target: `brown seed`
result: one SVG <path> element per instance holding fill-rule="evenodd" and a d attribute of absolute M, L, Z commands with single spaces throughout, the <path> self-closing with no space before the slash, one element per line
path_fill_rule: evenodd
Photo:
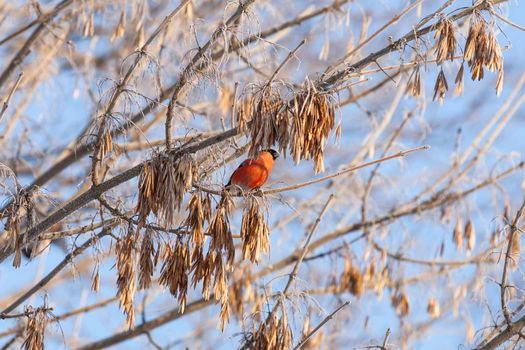
<path fill-rule="evenodd" d="M 118 273 L 117 282 L 117 295 L 119 299 L 120 306 L 126 315 L 126 320 L 129 328 L 134 327 L 135 320 L 134 315 L 134 305 L 133 305 L 136 286 L 135 265 L 135 254 L 134 247 L 136 238 L 134 229 L 132 225 L 129 225 L 127 234 L 118 241 L 116 247 L 116 252 L 117 260 L 116 265 Z"/>
<path fill-rule="evenodd" d="M 157 154 L 152 157 L 151 161 L 146 163 L 143 168 L 139 180 L 139 197 L 136 211 L 139 216 L 139 225 L 144 225 L 150 213 L 153 213 L 163 226 L 169 227 L 173 225 L 174 216 L 175 212 L 179 210 L 185 193 L 191 189 L 196 169 L 193 160 L 190 155 L 185 155 L 175 158 L 168 154 Z"/>
<path fill-rule="evenodd" d="M 339 286 L 341 290 L 345 290 L 349 292 L 358 297 L 364 293 L 365 289 L 363 277 L 358 269 L 352 263 L 350 258 L 345 259 L 345 264 L 343 272 L 340 278 Z"/>
<path fill-rule="evenodd" d="M 315 164 L 314 169 L 316 173 L 324 171 L 324 150 L 326 140 L 330 132 L 335 127 L 335 110 L 332 104 L 326 95 L 319 93 L 315 88 L 313 84 L 308 81 L 306 83 L 306 91 L 296 94 L 294 98 L 294 102 L 291 108 L 291 117 L 292 119 L 290 133 L 290 151 L 296 163 L 303 159 L 313 159 Z"/>
<path fill-rule="evenodd" d="M 437 50 L 436 63 L 439 65 L 444 61 L 448 59 L 453 61 L 456 47 L 455 30 L 452 22 L 444 17 L 438 22 L 434 38 L 439 38 L 437 43 L 436 52 Z"/>
<path fill-rule="evenodd" d="M 455 244 L 458 251 L 461 251 L 463 242 L 463 232 L 462 221 L 460 216 L 459 215 L 456 219 L 456 223 L 453 232 L 453 241 Z"/>
<path fill-rule="evenodd" d="M 446 91 L 448 91 L 448 84 L 442 68 L 439 73 L 435 83 L 433 100 L 436 101 L 438 96 L 439 96 L 439 101 L 441 106 L 443 104 L 444 98 Z"/>
<path fill-rule="evenodd" d="M 243 214 L 240 234 L 243 241 L 243 259 L 249 258 L 251 262 L 258 263 L 262 253 L 266 253 L 270 250 L 269 229 L 264 215 L 261 211 L 257 198 L 253 197 L 249 197 L 247 200 L 247 206 Z"/>
<path fill-rule="evenodd" d="M 417 98 L 421 95 L 421 83 L 420 68 L 418 64 L 414 70 L 407 86 L 407 93 Z"/>
<path fill-rule="evenodd" d="M 468 220 L 465 226 L 464 231 L 464 237 L 466 241 L 466 245 L 467 253 L 469 253 L 473 250 L 475 243 L 476 238 L 475 233 L 474 227 L 471 221 L 472 220 Z"/>
<path fill-rule="evenodd" d="M 179 303 L 179 310 L 183 314 L 186 304 L 189 277 L 190 261 L 189 247 L 188 240 L 184 240 L 182 236 L 179 236 L 174 246 L 168 245 L 165 252 L 163 265 L 160 273 L 159 284 L 168 288 L 171 294 L 176 297 Z"/>
<path fill-rule="evenodd" d="M 435 298 L 431 297 L 428 302 L 427 307 L 427 311 L 431 318 L 436 318 L 440 316 L 440 306 L 438 302 Z"/>
<path fill-rule="evenodd" d="M 25 331 L 26 337 L 22 346 L 23 346 L 25 350 L 39 350 L 44 349 L 44 345 L 45 329 L 49 321 L 49 317 L 46 304 L 43 306 L 36 309 L 30 307 L 26 307 L 24 311 L 28 315 L 28 319 Z"/>
<path fill-rule="evenodd" d="M 94 271 L 91 288 L 94 292 L 98 292 L 100 287 L 100 282 L 98 265 Z"/>
<path fill-rule="evenodd" d="M 456 95 L 457 96 L 462 94 L 463 93 L 464 83 L 463 79 L 464 71 L 464 64 L 462 64 L 459 69 L 455 79 L 455 86 L 454 95 Z"/>
<path fill-rule="evenodd" d="M 407 315 L 408 315 L 410 307 L 408 298 L 405 293 L 401 292 L 397 292 L 392 295 L 391 300 L 392 304 L 394 307 L 399 316 L 403 317 Z"/>
<path fill-rule="evenodd" d="M 231 198 L 227 195 L 222 198 L 226 202 L 219 205 L 208 227 L 207 231 L 211 238 L 209 249 L 214 252 L 221 255 L 225 253 L 227 257 L 228 266 L 232 266 L 234 260 L 235 252 L 232 236 L 230 229 L 228 216 L 231 205 Z"/>
<path fill-rule="evenodd" d="M 139 264 L 139 289 L 148 289 L 151 284 L 151 278 L 152 278 L 155 266 L 155 259 L 156 251 L 155 247 L 153 243 L 153 233 L 151 229 L 147 229 L 143 237 L 140 251 Z"/>

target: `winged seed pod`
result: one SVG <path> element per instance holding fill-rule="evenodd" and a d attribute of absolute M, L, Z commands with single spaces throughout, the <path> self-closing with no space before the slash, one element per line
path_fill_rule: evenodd
<path fill-rule="evenodd" d="M 366 267 L 365 269 L 363 278 L 365 283 L 370 283 L 374 280 L 376 271 L 375 268 L 375 264 L 372 260 Z"/>
<path fill-rule="evenodd" d="M 116 254 L 117 258 L 116 265 L 118 273 L 117 282 L 117 295 L 119 299 L 120 308 L 124 310 L 128 327 L 130 328 L 134 327 L 135 322 L 134 313 L 134 298 L 136 287 L 136 281 L 135 252 L 134 247 L 136 239 L 135 231 L 132 225 L 130 224 L 125 236 L 118 240 L 116 247 Z"/>
<path fill-rule="evenodd" d="M 414 97 L 418 98 L 421 94 L 421 81 L 420 68 L 418 64 L 414 69 L 412 73 L 411 78 L 408 83 L 407 85 L 407 89 L 406 93 Z"/>
<path fill-rule="evenodd" d="M 260 350 L 266 349 L 285 350 L 290 349 L 292 342 L 292 331 L 288 325 L 286 313 L 283 306 L 281 309 L 281 317 L 278 319 L 277 312 L 273 312 L 268 322 L 262 322 L 257 330 L 253 332 L 251 341 L 248 341 L 248 348 Z"/>
<path fill-rule="evenodd" d="M 290 134 L 290 151 L 296 163 L 303 159 L 314 159 L 315 164 L 314 167 L 316 173 L 324 171 L 324 150 L 326 140 L 330 132 L 335 127 L 335 109 L 328 96 L 317 91 L 313 83 L 306 81 L 306 90 L 295 95 L 293 101 L 293 106 L 291 114 L 292 118 Z"/>
<path fill-rule="evenodd" d="M 466 241 L 466 245 L 467 253 L 469 253 L 473 250 L 475 243 L 476 238 L 475 233 L 474 227 L 470 219 L 469 219 L 466 224 L 464 230 L 464 237 Z"/>
<path fill-rule="evenodd" d="M 237 104 L 236 113 L 236 120 L 238 129 L 242 132 L 247 132 L 247 122 L 251 119 L 253 110 L 252 105 L 253 107 L 253 97 L 250 96 L 243 99 Z"/>
<path fill-rule="evenodd" d="M 91 288 L 94 292 L 98 292 L 100 288 L 100 279 L 98 265 L 97 265 L 93 272 L 93 275 Z"/>
<path fill-rule="evenodd" d="M 320 349 L 323 343 L 323 339 L 324 333 L 321 329 L 312 336 L 313 327 L 311 325 L 311 319 L 310 315 L 313 312 L 309 309 L 304 321 L 301 333 L 302 336 L 301 339 L 305 339 L 309 335 L 311 336 L 301 348 L 302 349 L 307 350 Z"/>
<path fill-rule="evenodd" d="M 180 236 L 173 247 L 169 244 L 167 244 L 162 268 L 160 273 L 159 284 L 168 288 L 171 294 L 176 297 L 179 303 L 179 310 L 182 314 L 185 310 L 187 294 L 190 264 L 190 257 L 188 239 L 184 243 L 182 236 Z"/>
<path fill-rule="evenodd" d="M 440 307 L 439 303 L 435 298 L 431 297 L 432 298 L 429 298 L 427 306 L 427 312 L 431 318 L 438 318 L 440 315 Z"/>
<path fill-rule="evenodd" d="M 350 258 L 345 259 L 344 269 L 340 277 L 339 287 L 341 291 L 348 291 L 354 295 L 358 297 L 362 295 L 365 291 L 364 282 L 363 278 L 358 268 L 353 265 Z"/>
<path fill-rule="evenodd" d="M 407 315 L 408 315 L 409 311 L 410 311 L 410 307 L 408 298 L 405 293 L 401 292 L 397 291 L 399 292 L 394 293 L 391 298 L 392 305 L 395 309 L 399 316 L 403 317 Z"/>
<path fill-rule="evenodd" d="M 215 252 L 209 250 L 205 257 L 202 248 L 198 249 L 195 249 L 192 258 L 192 269 L 193 273 L 192 278 L 192 287 L 195 288 L 198 283 L 202 282 L 202 295 L 205 300 L 209 300 L 210 297 L 211 285 L 213 275 L 216 256 Z"/>
<path fill-rule="evenodd" d="M 36 220 L 35 213 L 35 191 L 26 191 L 21 189 L 13 199 L 13 204 L 7 208 L 7 218 L 5 222 L 5 230 L 8 234 L 7 242 L 14 250 L 14 258 L 12 263 L 13 267 L 17 268 L 21 265 L 22 257 L 22 248 L 26 242 L 22 239 L 26 236 L 21 234 L 21 226 L 26 225 L 29 229 L 34 225 Z"/>
<path fill-rule="evenodd" d="M 228 300 L 229 302 L 229 294 L 226 271 L 226 267 L 221 257 L 219 255 L 215 261 L 215 268 L 213 288 L 214 296 L 216 301 L 220 301 L 221 307 L 219 318 L 219 328 L 224 332 L 225 324 L 229 322 L 230 316 Z"/>
<path fill-rule="evenodd" d="M 201 247 L 204 243 L 204 226 L 205 220 L 209 220 L 211 213 L 211 208 L 208 195 L 204 195 L 200 192 L 196 191 L 191 194 L 187 207 L 188 215 L 184 223 L 192 238 L 193 244 L 197 247 Z"/>
<path fill-rule="evenodd" d="M 224 253 L 226 253 L 228 266 L 232 266 L 234 260 L 235 252 L 232 235 L 230 231 L 229 216 L 229 209 L 232 205 L 230 197 L 226 194 L 221 201 L 208 227 L 208 233 L 211 237 L 211 241 L 209 247 L 210 250 L 216 253 L 220 256 Z"/>
<path fill-rule="evenodd" d="M 139 289 L 148 289 L 151 284 L 151 280 L 156 264 L 155 257 L 157 249 L 155 247 L 153 241 L 153 234 L 152 230 L 148 228 L 144 233 L 141 245 L 139 260 Z"/>
<path fill-rule="evenodd" d="M 457 73 L 455 80 L 455 86 L 454 95 L 458 96 L 462 94 L 463 93 L 464 85 L 463 77 L 464 75 L 464 65 L 463 63 L 460 67 L 460 68 Z"/>
<path fill-rule="evenodd" d="M 188 154 L 175 158 L 168 154 L 162 154 L 158 153 L 150 161 L 144 164 L 139 180 L 139 190 L 138 201 L 136 212 L 139 216 L 139 224 L 144 225 L 149 214 L 153 213 L 159 222 L 163 225 L 168 227 L 173 224 L 174 217 L 174 213 L 179 210 L 185 193 L 190 190 L 193 182 L 193 177 L 196 170 L 192 157 Z"/>
<path fill-rule="evenodd" d="M 466 40 L 464 52 L 464 60 L 466 60 L 471 71 L 471 76 L 472 80 L 480 80 L 484 78 L 483 65 L 490 71 L 498 72 L 498 76 L 496 86 L 496 92 L 498 96 L 501 92 L 503 83 L 503 56 L 501 48 L 496 38 L 495 29 L 496 24 L 492 22 L 489 27 L 481 14 L 475 11 L 470 20 L 469 32 Z"/>
<path fill-rule="evenodd" d="M 520 230 L 516 230 L 513 235 L 512 240 L 512 244 L 510 254 L 511 254 L 510 259 L 511 265 L 512 267 L 516 267 L 517 263 L 520 258 L 520 250 L 521 252 L 520 243 Z"/>
<path fill-rule="evenodd" d="M 250 271 L 247 267 L 242 265 L 232 271 L 232 282 L 228 293 L 229 299 L 229 304 L 231 307 L 234 315 L 238 321 L 244 320 L 245 307 L 249 302 L 253 301 L 253 288 L 251 288 L 252 279 Z"/>
<path fill-rule="evenodd" d="M 247 201 L 247 205 L 243 213 L 240 233 L 243 243 L 243 259 L 249 258 L 252 263 L 258 263 L 260 260 L 261 253 L 266 253 L 270 250 L 269 229 L 264 215 L 261 211 L 257 198 L 249 197 Z"/>
<path fill-rule="evenodd" d="M 453 232 L 453 236 L 452 238 L 458 252 L 461 251 L 463 242 L 463 232 L 462 221 L 460 216 L 459 215 L 456 219 L 456 223 Z"/>
<path fill-rule="evenodd" d="M 444 74 L 443 69 L 441 69 L 436 80 L 435 87 L 434 85 L 434 90 L 433 101 L 436 101 L 439 95 L 439 100 L 441 106 L 443 103 L 446 91 L 448 91 L 448 84 L 446 78 Z"/>
<path fill-rule="evenodd" d="M 40 350 L 44 349 L 44 343 L 45 329 L 49 321 L 49 316 L 47 312 L 47 307 L 45 306 L 37 308 L 36 309 L 30 306 L 25 308 L 24 312 L 28 315 L 28 319 L 26 327 L 25 332 L 26 337 L 22 346 L 26 350 Z"/>
<path fill-rule="evenodd" d="M 439 65 L 444 61 L 448 59 L 453 62 L 455 50 L 457 45 L 455 37 L 455 29 L 452 22 L 444 17 L 442 17 L 438 22 L 434 37 L 435 38 L 439 38 L 437 42 L 436 51 L 437 51 L 436 62 Z"/>
<path fill-rule="evenodd" d="M 270 86 L 265 86 L 256 94 L 252 100 L 252 122 L 248 131 L 251 141 L 249 152 L 250 156 L 254 156 L 258 153 L 260 149 L 264 149 L 272 147 L 276 142 L 279 143 L 279 149 L 284 155 L 288 142 L 288 120 L 289 120 L 285 106 L 287 106 L 277 91 Z M 239 123 L 241 121 L 238 116 Z"/>

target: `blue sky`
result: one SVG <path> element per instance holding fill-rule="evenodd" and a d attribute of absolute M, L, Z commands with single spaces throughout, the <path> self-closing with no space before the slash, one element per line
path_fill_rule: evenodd
<path fill-rule="evenodd" d="M 505 84 L 502 96 L 496 97 L 494 91 L 496 75 L 491 73 L 482 82 L 472 82 L 465 76 L 465 92 L 462 98 L 447 98 L 443 106 L 430 100 L 437 69 L 430 64 L 425 75 L 428 100 L 425 112 L 410 122 L 401 141 L 404 148 L 428 144 L 431 150 L 409 156 L 403 162 L 395 161 L 381 165 L 383 183 L 402 181 L 403 185 L 372 195 L 378 210 L 385 211 L 410 197 L 438 175 L 435 169 L 445 169 L 451 162 L 450 155 L 455 146 L 457 128 L 462 128 L 462 151 L 504 101 L 521 74 L 525 72 L 521 59 L 525 55 L 524 32 L 500 22 L 504 35 L 499 35 L 500 43 L 509 47 L 505 50 Z M 75 139 L 84 122 L 94 111 L 93 103 L 85 96 L 75 97 L 75 90 L 88 82 L 74 72 L 63 72 L 39 88 L 37 96 L 26 109 L 27 121 L 19 126 L 15 134 L 21 136 L 25 127 L 42 126 L 33 142 L 49 155 Z M 387 327 L 392 329 L 392 341 L 399 346 L 400 322 L 390 304 L 390 292 L 385 290 L 382 299 L 368 291 L 360 300 L 349 294 L 342 294 L 339 299 L 352 301 L 344 314 L 350 318 L 344 322 L 339 318 L 327 326 L 342 328 L 341 349 L 350 343 L 355 347 L 381 342 Z M 471 319 L 475 331 L 487 324 L 487 310 L 485 303 L 498 310 L 497 288 L 489 279 L 495 272 L 487 271 L 484 297 L 477 299 L 475 293 L 466 297 L 474 302 L 460 306 L 457 318 L 449 313 L 421 338 L 412 343 L 411 348 L 437 349 L 458 348 L 465 343 L 465 319 Z M 433 213 L 417 218 L 403 219 L 389 227 L 389 233 L 382 242 L 393 251 L 409 239 L 414 241 L 405 255 L 417 258 L 435 258 L 442 241 L 447 243 L 442 259 L 462 259 L 465 255 L 459 255 L 450 242 L 451 225 L 436 224 L 437 215 Z M 327 147 L 326 172 L 330 173 L 352 158 L 363 137 L 370 129 L 370 119 L 363 109 L 372 111 L 380 120 L 397 88 L 393 84 L 383 92 L 360 101 L 360 106 L 350 105 L 337 111 L 344 129 L 340 144 Z M 66 288 L 49 286 L 29 300 L 28 304 L 40 305 L 45 292 L 56 316 L 81 304 L 88 305 L 115 295 L 115 258 L 108 258 L 100 265 L 101 289 L 97 294 L 89 291 L 91 270 L 83 271 L 69 281 Z M 220 344 L 220 349 L 228 349 L 237 345 L 239 328 L 233 321 L 223 334 L 214 326 L 218 307 L 210 308 L 155 329 L 151 334 L 164 345 L 184 337 L 197 324 L 209 321 L 212 325 L 204 336 L 195 335 L 181 344 L 196 345 L 201 339 L 207 344 Z M 50 338 L 50 348 L 65 348 L 61 340 L 62 332 L 67 339 L 73 333 L 84 339 L 98 340 L 124 329 L 124 317 L 117 304 L 112 303 L 101 310 L 51 326 L 57 330 Z M 0 300 L 19 290 L 25 290 L 62 260 L 65 253 L 53 246 L 50 252 L 15 270 L 6 262 L 0 266 Z M 523 157 L 525 127 L 521 106 L 512 121 L 497 139 L 483 167 L 476 169 L 481 177 L 494 167 L 502 169 Z M 416 323 L 428 321 L 426 306 L 429 295 L 439 297 L 442 285 L 471 279 L 475 269 L 464 268 L 426 284 L 406 287 L 411 299 L 411 311 L 408 320 Z M 478 236 L 478 250 L 488 246 L 487 240 L 500 218 L 491 205 L 494 196 L 501 200 L 501 195 L 488 190 L 474 195 L 472 202 L 462 204 L 475 223 Z M 271 261 L 277 261 L 301 244 L 307 224 L 313 219 L 310 211 L 295 219 L 283 229 L 272 233 Z M 275 186 L 313 177 L 312 164 L 304 163 L 297 166 L 289 158 L 279 160 L 269 184 Z M 322 183 L 291 194 L 282 194 L 289 207 L 278 200 L 272 200 L 270 224 L 293 212 L 290 207 L 322 188 Z M 356 212 L 345 218 L 345 213 L 355 211 L 359 202 L 343 207 L 337 206 L 325 216 L 316 234 L 318 238 L 341 224 L 355 222 L 359 216 Z M 302 265 L 298 288 L 308 288 L 312 282 L 308 278 L 311 271 L 321 275 L 321 280 L 342 264 L 340 260 L 325 259 Z M 396 38 L 406 33 L 414 22 L 414 16 L 408 16 L 364 48 L 364 53 L 372 52 L 386 45 L 388 34 Z M 155 291 L 147 310 L 148 321 L 177 305 L 167 291 Z M 329 59 L 339 57 L 339 46 L 349 32 L 359 26 L 361 11 L 356 4 L 349 15 L 351 26 L 330 35 L 333 41 Z M 376 3 L 367 2 L 362 11 L 371 11 L 378 3 L 385 9 L 384 18 L 374 19 L 369 31 L 373 32 L 403 7 L 401 1 L 380 1 Z M 514 208 L 523 197 L 521 172 L 502 181 L 502 187 L 510 196 Z M 524 26 L 525 3 L 513 1 L 502 14 L 514 22 Z M 307 63 L 291 63 L 286 73 L 299 83 L 306 73 L 313 75 Z M 325 313 L 317 313 L 314 324 L 336 307 L 331 296 L 314 296 L 316 302 Z M 322 35 L 310 35 L 314 38 L 300 54 L 305 59 L 317 55 L 323 43 Z M 139 349 L 151 347 L 144 335 L 114 347 L 120 349 Z M 407 98 L 396 112 L 393 125 L 397 125 L 414 102 Z M 286 278 L 272 275 L 260 283 L 271 282 L 272 290 L 277 291 L 283 288 Z M 85 175 L 87 158 L 67 170 L 65 174 Z M 300 27 L 298 33 L 315 33 L 323 22 L 313 22 Z M 402 265 L 403 273 L 409 276 L 427 270 L 418 266 Z M 359 259 L 367 247 L 362 241 L 352 246 L 352 252 Z M 451 86 L 458 65 L 446 63 L 445 68 Z M 423 7 L 423 15 L 438 6 L 439 1 L 427 1 Z M 292 49 L 302 37 L 294 36 L 281 43 Z M 217 173 L 216 179 L 219 184 L 225 173 L 229 173 L 236 164 L 232 164 Z M 355 178 L 356 183 L 367 180 L 370 169 L 364 169 Z M 305 308 L 301 307 L 291 319 L 299 325 Z M 82 185 L 82 181 L 60 195 L 66 198 Z M 188 301 L 200 299 L 200 291 L 190 291 Z M 206 95 L 214 88 L 202 88 L 193 98 Z M 107 237 L 99 244 L 105 254 L 110 244 Z M 202 127 L 202 120 L 197 118 L 187 123 L 193 127 Z M 57 189 L 50 183 L 43 189 L 51 194 Z M 495 161 L 504 153 L 511 155 L 503 162 Z M 348 242 L 361 233 L 354 233 L 342 239 Z M 136 298 L 137 305 L 141 303 L 144 293 L 140 291 Z M 77 50 L 87 50 L 87 43 L 79 43 Z M 154 138 L 162 135 L 158 129 L 148 136 Z M 272 19 L 269 13 L 267 18 L 261 18 L 261 26 Z M 423 119 L 430 126 L 429 132 L 424 133 Z M 30 184 L 32 177 L 22 177 L 22 183 Z M 102 78 L 113 78 L 100 75 L 92 81 L 100 83 Z M 99 49 L 103 51 L 109 43 L 101 41 Z M 0 332 L 13 324 L 1 323 Z M 455 8 L 470 1 L 457 1 Z M 519 284 L 520 275 L 517 271 L 514 281 Z M 240 216 L 231 221 L 238 227 Z M 375 75 L 372 82 L 382 79 L 381 75 Z M 286 53 L 279 51 L 277 62 Z M 294 5 L 304 9 L 303 1 Z M 95 84 L 90 87 L 96 92 L 99 87 Z M 131 201 L 135 199 L 135 193 L 130 193 Z M 278 274 L 286 274 L 291 266 Z M 142 321 L 139 313 L 136 321 Z"/>

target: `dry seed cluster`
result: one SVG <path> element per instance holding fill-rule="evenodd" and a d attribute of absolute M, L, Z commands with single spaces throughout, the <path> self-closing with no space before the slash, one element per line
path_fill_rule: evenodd
<path fill-rule="evenodd" d="M 13 266 L 17 268 L 21 263 L 21 251 L 26 242 L 24 240 L 26 235 L 21 234 L 21 227 L 23 223 L 27 228 L 31 228 L 36 223 L 35 202 L 34 193 L 21 191 L 13 200 L 13 204 L 8 208 L 7 217 L 5 224 L 5 229 L 8 235 L 8 244 L 10 248 L 14 248 L 15 254 L 13 261 Z"/>
<path fill-rule="evenodd" d="M 313 84 L 307 84 L 308 88 L 305 92 L 294 97 L 294 107 L 292 112 L 291 139 L 290 147 L 292 156 L 297 164 L 302 159 L 314 159 L 315 164 L 314 167 L 316 173 L 324 171 L 324 153 L 325 143 L 330 131 L 334 128 L 335 122 L 335 110 L 333 106 L 329 101 L 329 96 L 317 93 Z"/>
<path fill-rule="evenodd" d="M 159 250 L 154 243 L 153 236 L 154 232 L 149 227 L 145 232 L 143 236 L 142 243 L 140 248 L 139 263 L 139 289 L 147 289 L 150 287 L 155 267 L 157 265 L 159 256 Z"/>
<path fill-rule="evenodd" d="M 263 305 L 264 296 L 257 292 L 252 276 L 249 265 L 245 265 L 236 268 L 233 273 L 231 286 L 229 292 L 229 304 L 233 313 L 239 322 L 243 322 L 246 314 L 245 310 L 248 305 L 251 305 L 247 312 L 248 314 L 253 315 L 253 319 L 260 320 L 261 312 Z"/>
<path fill-rule="evenodd" d="M 452 239 L 458 251 L 462 251 L 463 242 L 466 241 L 466 250 L 468 254 L 474 249 L 476 238 L 475 230 L 471 220 L 469 219 L 463 228 L 461 217 L 458 216 L 453 230 L 453 235 Z"/>
<path fill-rule="evenodd" d="M 191 189 L 194 173 L 196 169 L 192 159 L 189 155 L 184 155 L 176 159 L 170 155 L 162 154 L 156 154 L 152 160 L 144 164 L 139 180 L 139 196 L 136 211 L 139 216 L 139 222 L 143 225 L 151 212 L 163 226 L 169 227 L 173 225 L 174 214 L 181 206 L 184 194 Z"/>
<path fill-rule="evenodd" d="M 195 191 L 191 194 L 187 208 L 188 214 L 184 225 L 191 234 L 193 244 L 198 247 L 202 247 L 204 243 L 204 229 L 205 221 L 210 221 L 212 212 L 211 207 L 211 200 L 208 194 L 204 195 L 200 192 Z"/>
<path fill-rule="evenodd" d="M 486 22 L 484 18 L 479 12 L 475 12 L 471 18 L 468 36 L 465 44 L 464 55 L 464 59 L 466 60 L 471 71 L 471 76 L 473 80 L 481 80 L 484 76 L 483 65 L 490 71 L 498 73 L 498 79 L 496 87 L 498 94 L 500 93 L 503 77 L 503 55 L 494 31 L 495 24 L 493 22 L 490 27 Z"/>
<path fill-rule="evenodd" d="M 230 211 L 233 205 L 228 192 L 224 193 L 214 213 L 212 213 L 210 195 L 199 192 L 191 193 L 187 206 L 188 215 L 182 225 L 184 229 L 173 244 L 169 242 L 160 247 L 154 243 L 152 230 L 145 224 L 150 212 L 162 223 L 168 227 L 172 225 L 175 211 L 180 208 L 185 192 L 189 189 L 195 168 L 189 155 L 175 162 L 169 157 L 159 154 L 146 164 L 141 174 L 139 184 L 139 200 L 136 211 L 139 216 L 139 232 L 141 228 L 146 230 L 141 241 L 138 273 L 139 287 L 146 288 L 150 286 L 152 277 L 160 255 L 162 262 L 159 284 L 167 287 L 172 295 L 177 298 L 182 313 L 184 311 L 190 280 L 193 288 L 202 282 L 202 294 L 205 299 L 213 298 L 221 304 L 220 323 L 222 329 L 230 319 L 229 302 L 230 298 L 227 280 L 227 271 L 232 269 L 235 255 L 235 249 L 229 223 Z M 268 228 L 257 202 L 253 200 L 243 216 L 243 226 L 242 233 L 244 245 L 243 252 L 245 258 L 249 257 L 253 261 L 258 261 L 261 253 L 269 250 Z M 122 307 L 130 319 L 133 311 L 131 303 L 134 290 L 126 290 L 123 282 L 119 286 Z M 127 281 L 134 273 L 124 260 L 118 263 L 119 271 L 119 281 Z M 205 235 L 211 238 L 206 246 Z M 129 255 L 127 251 L 123 250 L 123 258 Z"/>
<path fill-rule="evenodd" d="M 344 268 L 342 273 L 340 277 L 339 286 L 340 291 L 348 291 L 354 295 L 359 297 L 364 293 L 365 289 L 364 280 L 362 275 L 358 268 L 353 264 L 350 258 L 345 259 Z"/>
<path fill-rule="evenodd" d="M 278 142 L 280 151 L 285 153 L 289 140 L 289 120 L 288 111 L 285 103 L 279 93 L 270 86 L 262 88 L 260 92 L 256 94 L 251 101 L 252 108 L 251 113 L 251 117 L 252 123 L 248 131 L 251 141 L 251 146 L 249 152 L 251 156 L 256 156 L 260 149 L 264 149 L 269 148 Z M 239 125 L 246 125 L 246 108 L 242 103 L 238 115 Z"/>
<path fill-rule="evenodd" d="M 421 80 L 420 67 L 418 64 L 414 69 L 407 85 L 407 93 L 417 98 L 421 95 Z"/>
<path fill-rule="evenodd" d="M 470 70 L 472 80 L 480 80 L 484 78 L 484 68 L 494 72 L 498 72 L 498 76 L 496 84 L 496 94 L 500 95 L 503 85 L 503 56 L 501 48 L 496 38 L 495 29 L 496 25 L 494 21 L 489 24 L 479 11 L 475 11 L 471 17 L 469 24 L 469 29 L 463 52 L 463 61 L 466 62 Z M 435 25 L 435 31 L 434 38 L 436 40 L 435 52 L 437 65 L 441 65 L 447 60 L 454 61 L 458 44 L 456 38 L 456 29 L 452 21 L 442 16 Z M 442 68 L 441 68 L 435 81 L 433 100 L 439 100 L 440 104 L 443 103 L 445 95 L 448 90 L 448 83 Z M 420 65 L 418 64 L 414 69 L 409 81 L 407 88 L 407 93 L 415 97 L 421 96 L 421 86 Z M 462 64 L 457 73 L 455 79 L 456 86 L 454 92 L 455 95 L 460 95 L 463 90 L 463 85 L 464 65 Z"/>
<path fill-rule="evenodd" d="M 456 48 L 457 44 L 455 37 L 455 29 L 452 22 L 444 17 L 443 17 L 438 21 L 435 33 L 434 38 L 438 38 L 436 52 L 436 62 L 438 65 L 447 60 L 453 61 Z"/>
<path fill-rule="evenodd" d="M 27 314 L 28 319 L 25 331 L 25 339 L 23 344 L 24 350 L 39 350 L 44 349 L 44 341 L 45 331 L 48 321 L 49 323 L 50 316 L 47 311 L 47 307 L 45 305 L 36 309 L 30 306 L 25 308 L 24 312 Z"/>
<path fill-rule="evenodd" d="M 226 255 L 228 266 L 232 266 L 233 264 L 235 253 L 235 249 L 229 223 L 229 211 L 232 205 L 231 199 L 227 193 L 225 193 L 218 207 L 214 214 L 208 227 L 208 233 L 211 237 L 211 240 L 209 249 L 218 253 Z"/>
<path fill-rule="evenodd" d="M 262 322 L 257 330 L 254 329 L 252 335 L 253 339 L 249 340 L 249 349 L 254 350 L 263 350 L 270 349 L 283 350 L 290 349 L 293 340 L 292 336 L 292 332 L 288 324 L 287 316 L 284 307 L 281 302 L 281 315 L 279 318 L 276 312 L 272 314 L 267 322 Z"/>
<path fill-rule="evenodd" d="M 184 312 L 188 287 L 188 278 L 190 266 L 190 258 L 189 245 L 184 243 L 182 236 L 179 237 L 174 245 L 168 244 L 166 246 L 163 258 L 164 261 L 160 273 L 159 284 L 168 288 L 171 294 L 178 298 L 180 313 Z"/>
<path fill-rule="evenodd" d="M 136 288 L 136 273 L 135 268 L 136 264 L 135 249 L 136 236 L 133 225 L 129 225 L 127 234 L 118 241 L 116 247 L 116 252 L 117 260 L 116 265 L 118 273 L 117 282 L 117 295 L 119 299 L 120 306 L 126 315 L 127 326 L 130 328 L 134 327 L 135 322 L 133 301 Z"/>
<path fill-rule="evenodd" d="M 249 197 L 247 200 L 247 205 L 243 214 L 240 234 L 243 242 L 243 258 L 245 259 L 249 258 L 251 262 L 258 263 L 260 260 L 261 253 L 266 253 L 270 250 L 269 229 L 264 215 L 261 211 L 257 198 L 253 197 Z"/>
<path fill-rule="evenodd" d="M 439 101 L 442 106 L 444 99 L 444 97 L 447 90 L 448 92 L 448 85 L 443 69 L 441 69 L 436 80 L 436 82 L 434 88 L 434 94 L 433 99 L 435 102 L 439 96 Z"/>
<path fill-rule="evenodd" d="M 409 300 L 407 296 L 404 292 L 396 291 L 392 294 L 391 299 L 391 301 L 392 305 L 398 314 L 398 315 L 402 317 L 407 316 L 410 310 Z"/>
<path fill-rule="evenodd" d="M 251 140 L 250 155 L 255 155 L 260 149 L 269 148 L 278 143 L 279 151 L 285 155 L 289 147 L 290 152 L 296 163 L 302 160 L 314 159 L 316 173 L 324 171 L 324 152 L 326 141 L 330 132 L 335 127 L 335 108 L 330 100 L 330 96 L 317 90 L 313 83 L 308 80 L 305 83 L 305 89 L 295 94 L 289 103 L 284 101 L 278 93 L 270 87 L 263 88 L 251 101 L 251 124 L 247 130 Z M 239 127 L 247 126 L 247 111 L 246 106 L 243 102 L 237 112 Z"/>

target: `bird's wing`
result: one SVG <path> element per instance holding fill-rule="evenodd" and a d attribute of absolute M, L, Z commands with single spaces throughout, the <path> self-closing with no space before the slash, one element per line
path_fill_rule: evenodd
<path fill-rule="evenodd" d="M 254 161 L 253 159 L 246 159 L 240 164 L 232 174 L 228 182 L 225 186 L 226 187 L 230 186 L 233 175 L 234 174 L 240 169 L 247 166 L 251 165 Z"/>

